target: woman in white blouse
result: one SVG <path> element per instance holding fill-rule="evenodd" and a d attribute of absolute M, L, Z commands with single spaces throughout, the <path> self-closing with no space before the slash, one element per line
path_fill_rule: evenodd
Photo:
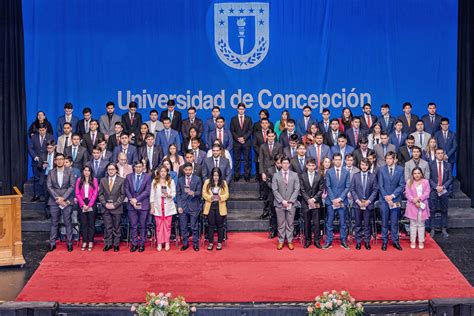
<path fill-rule="evenodd" d="M 368 140 L 368 147 L 371 149 L 373 149 L 375 145 L 380 143 L 381 141 L 380 142 L 381 131 L 382 131 L 380 123 L 375 123 L 373 127 L 373 133 L 369 134 L 367 138 Z"/>
<path fill-rule="evenodd" d="M 176 186 L 174 181 L 172 180 L 166 167 L 161 166 L 157 169 L 155 177 L 152 182 L 150 194 L 150 213 L 155 216 L 157 245 L 157 250 L 161 252 L 163 243 L 165 244 L 165 250 L 169 252 L 170 246 L 170 240 L 172 216 L 178 213 L 173 199 L 176 195 Z"/>

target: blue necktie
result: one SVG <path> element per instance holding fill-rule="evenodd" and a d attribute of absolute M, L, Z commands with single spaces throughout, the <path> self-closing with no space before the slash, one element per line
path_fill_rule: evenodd
<path fill-rule="evenodd" d="M 304 160 L 300 158 L 299 160 L 300 164 L 301 170 L 304 170 Z"/>
<path fill-rule="evenodd" d="M 362 182 L 363 186 L 364 198 L 365 200 L 366 192 L 366 183 L 367 185 L 366 180 L 366 174 L 364 174 L 366 173 L 362 174 L 363 178 Z"/>
<path fill-rule="evenodd" d="M 139 191 L 140 183 L 140 175 L 136 175 L 135 188 L 135 192 L 138 192 Z"/>
<path fill-rule="evenodd" d="M 77 152 L 77 148 L 73 148 L 72 157 L 74 162 L 76 160 Z"/>
<path fill-rule="evenodd" d="M 97 172 L 99 167 L 99 162 L 97 159 L 95 162 L 95 170 L 94 171 L 97 176 Z"/>

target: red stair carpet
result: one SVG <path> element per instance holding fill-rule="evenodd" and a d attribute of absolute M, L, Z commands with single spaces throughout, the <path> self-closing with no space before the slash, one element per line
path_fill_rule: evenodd
<path fill-rule="evenodd" d="M 276 241 L 267 239 L 266 233 L 231 233 L 223 250 L 209 252 L 202 245 L 199 253 L 190 248 L 183 253 L 173 246 L 170 252 L 158 252 L 149 246 L 144 253 L 132 253 L 123 245 L 119 253 L 103 252 L 99 243 L 92 252 L 82 251 L 76 247 L 72 253 L 68 253 L 64 244 L 59 245 L 58 249 L 44 258 L 40 266 L 18 297 L 17 301 L 58 301 L 63 303 L 128 302 L 144 302 L 145 291 L 170 292 L 176 295 L 184 295 L 190 302 L 277 302 L 310 301 L 325 290 L 349 290 L 357 300 L 418 300 L 454 297 L 474 297 L 474 290 L 434 241 L 428 239 L 424 250 L 410 249 L 407 241 L 402 242 L 405 251 L 399 252 L 390 245 L 387 252 L 381 252 L 379 243 L 370 251 L 363 249 L 358 251 L 352 246 L 351 251 L 343 250 L 335 240 L 333 248 L 325 251 L 314 248 L 305 249 L 298 243 L 294 252 L 285 248 L 281 251 L 276 251 Z"/>

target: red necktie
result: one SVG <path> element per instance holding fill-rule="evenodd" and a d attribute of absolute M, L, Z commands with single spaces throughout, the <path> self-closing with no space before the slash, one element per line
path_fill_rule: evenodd
<path fill-rule="evenodd" d="M 359 134 L 358 129 L 354 131 L 355 139 L 356 144 L 358 144 L 358 136 Z"/>
<path fill-rule="evenodd" d="M 219 130 L 218 133 L 218 138 L 222 145 L 223 143 L 222 130 Z"/>
<path fill-rule="evenodd" d="M 367 124 L 370 129 L 371 126 L 371 116 L 369 115 L 367 115 Z"/>
<path fill-rule="evenodd" d="M 273 148 L 273 144 L 270 144 L 269 146 L 269 150 L 270 154 L 272 154 Z"/>
<path fill-rule="evenodd" d="M 266 132 L 264 129 L 263 134 L 263 139 L 265 143 L 267 140 Z"/>
<path fill-rule="evenodd" d="M 284 181 L 287 186 L 288 184 L 288 173 L 286 172 L 284 172 Z"/>
<path fill-rule="evenodd" d="M 442 162 L 438 162 L 438 186 L 442 186 Z"/>

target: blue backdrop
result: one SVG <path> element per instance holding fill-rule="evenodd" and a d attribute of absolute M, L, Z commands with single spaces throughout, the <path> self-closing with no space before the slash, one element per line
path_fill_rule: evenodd
<path fill-rule="evenodd" d="M 440 112 L 450 118 L 454 128 L 455 118 L 457 22 L 457 0 L 367 0 L 349 1 L 317 0 L 265 1 L 255 2 L 190 0 L 23 0 L 24 19 L 28 122 L 33 121 L 36 111 L 43 109 L 54 123 L 66 100 L 75 104 L 77 117 L 84 106 L 92 107 L 95 118 L 103 113 L 106 101 L 113 100 L 122 110 L 133 96 L 147 119 L 150 108 L 163 109 L 168 98 L 177 97 L 178 107 L 182 109 L 192 104 L 199 108 L 198 115 L 206 118 L 211 114 L 202 112 L 216 104 L 224 108 L 223 114 L 228 117 L 235 114 L 234 107 L 242 97 L 251 108 L 249 113 L 256 119 L 260 108 L 269 108 L 274 121 L 284 107 L 297 114 L 306 103 L 314 108 L 315 118 L 325 106 L 338 115 L 343 107 L 351 107 L 359 114 L 363 103 L 372 102 L 378 115 L 380 103 L 390 103 L 394 114 L 401 114 L 401 105 L 405 100 L 414 103 L 414 113 L 424 113 L 429 101 L 437 102 Z"/>

